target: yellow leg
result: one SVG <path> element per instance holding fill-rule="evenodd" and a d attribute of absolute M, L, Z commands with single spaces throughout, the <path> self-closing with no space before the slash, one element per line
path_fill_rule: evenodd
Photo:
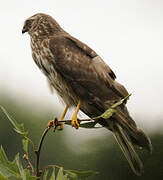
<path fill-rule="evenodd" d="M 68 106 L 67 104 L 66 107 L 67 108 L 65 108 L 63 113 L 59 119 L 59 121 L 62 121 L 64 118 L 69 107 Z M 60 128 L 61 131 L 63 128 L 63 123 L 61 122 L 59 122 Z"/>
<path fill-rule="evenodd" d="M 59 121 L 62 121 L 64 118 L 69 107 L 66 105 L 66 108 L 65 108 L 63 113 L 60 118 L 59 118 L 58 125 L 60 126 L 60 130 L 64 129 L 63 128 L 63 124 L 64 123 L 60 122 Z M 54 120 L 50 120 L 52 121 L 49 121 L 48 126 L 49 127 L 53 125 L 54 124 Z"/>
<path fill-rule="evenodd" d="M 75 127 L 77 130 L 79 128 L 79 124 L 77 119 L 77 115 L 79 111 L 80 107 L 80 99 L 79 101 L 76 108 L 74 113 L 72 117 L 72 121 L 71 124 L 72 122 L 72 127 Z"/>

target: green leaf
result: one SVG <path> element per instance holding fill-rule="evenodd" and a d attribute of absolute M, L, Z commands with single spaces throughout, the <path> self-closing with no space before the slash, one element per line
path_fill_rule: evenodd
<path fill-rule="evenodd" d="M 122 99 L 116 103 L 114 104 L 99 117 L 101 117 L 105 119 L 109 119 L 116 111 L 116 109 L 115 108 L 123 103 L 127 100 L 128 100 L 131 95 L 130 93 L 129 95 Z"/>
<path fill-rule="evenodd" d="M 57 176 L 56 180 L 69 180 L 69 178 L 68 178 L 66 173 L 64 176 L 63 169 L 64 168 L 60 168 L 58 173 Z"/>
<path fill-rule="evenodd" d="M 131 95 L 130 93 L 129 95 L 128 95 L 124 98 L 119 101 L 113 105 L 112 104 L 111 108 L 115 108 L 123 103 L 125 102 L 123 101 L 127 101 Z"/>
<path fill-rule="evenodd" d="M 71 180 L 74 179 L 72 180 L 77 180 L 78 179 L 78 175 L 76 173 L 66 170 L 65 171 L 65 172 Z"/>
<path fill-rule="evenodd" d="M 0 174 L 4 175 L 3 176 L 8 178 L 9 177 L 15 177 L 20 178 L 19 168 L 18 167 L 16 163 L 16 160 L 15 160 L 12 162 L 9 161 L 3 148 L 2 147 L 1 145 L 0 152 Z"/>
<path fill-rule="evenodd" d="M 51 176 L 49 180 L 55 180 L 55 168 L 53 166 L 53 170 Z"/>
<path fill-rule="evenodd" d="M 23 150 L 28 154 L 28 141 L 29 143 L 28 139 L 22 139 Z"/>
<path fill-rule="evenodd" d="M 105 119 L 109 119 L 116 111 L 115 109 L 111 108 L 110 108 L 104 112 L 101 116 L 101 117 Z"/>
<path fill-rule="evenodd" d="M 29 170 L 28 169 L 24 169 L 24 171 L 26 175 L 26 179 L 29 180 L 36 180 L 37 178 L 38 177 L 34 176 L 31 175 Z"/>
<path fill-rule="evenodd" d="M 20 161 L 19 154 L 17 154 L 15 158 L 17 166 L 18 166 L 19 170 L 22 180 L 26 180 L 26 175 L 22 165 Z"/>
<path fill-rule="evenodd" d="M 0 175 L 0 180 L 8 180 L 8 178 L 7 178 L 1 174 Z"/>
<path fill-rule="evenodd" d="M 2 146 L 1 145 L 0 152 L 0 162 L 5 162 L 3 163 L 8 162 L 8 159 L 4 150 Z"/>
<path fill-rule="evenodd" d="M 24 126 L 23 124 L 16 123 L 18 122 L 13 118 L 12 118 L 8 112 L 1 106 L 0 107 L 5 115 L 6 115 L 9 120 L 14 127 L 14 130 L 18 133 L 26 137 L 27 137 L 27 131 L 25 131 Z"/>
<path fill-rule="evenodd" d="M 12 162 L 9 161 L 3 148 L 1 146 L 0 151 L 0 180 L 3 179 L 2 180 L 4 179 L 5 180 L 11 177 L 15 177 L 19 179 L 26 180 L 36 180 L 36 177 L 35 177 L 31 175 L 30 176 L 29 170 L 24 170 L 21 163 L 19 159 L 19 154 L 16 155 L 14 161 Z M 2 175 L 2 178 L 1 177 Z"/>
<path fill-rule="evenodd" d="M 47 180 L 48 172 L 48 170 L 46 170 L 43 175 L 43 180 Z"/>
<path fill-rule="evenodd" d="M 81 179 L 86 178 L 93 175 L 97 175 L 99 173 L 94 171 L 88 170 L 90 171 L 84 171 L 70 170 L 64 170 L 67 175 L 68 173 L 68 177 L 72 178 L 73 179 Z"/>
<path fill-rule="evenodd" d="M 88 123 L 84 123 L 80 124 L 80 127 L 85 128 L 99 128 L 101 127 L 96 127 L 94 126 L 98 123 L 96 122 L 86 122 Z"/>

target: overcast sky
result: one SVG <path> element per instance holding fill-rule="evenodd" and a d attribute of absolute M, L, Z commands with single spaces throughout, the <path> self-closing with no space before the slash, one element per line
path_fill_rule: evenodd
<path fill-rule="evenodd" d="M 117 80 L 123 84 L 132 95 L 128 105 L 131 112 L 134 116 L 137 114 L 146 114 L 147 117 L 156 117 L 155 125 L 159 121 L 158 117 L 162 116 L 163 104 L 163 42 L 163 0 L 73 0 L 41 0 L 37 1 L 25 0 L 6 0 L 1 2 L 0 9 L 1 24 L 0 27 L 0 89 L 7 87 L 9 92 L 13 95 L 25 96 L 28 100 L 37 99 L 46 102 L 50 105 L 56 102 L 56 99 L 50 95 L 44 76 L 38 69 L 34 63 L 31 56 L 30 41 L 28 34 L 22 35 L 21 32 L 25 19 L 34 14 L 39 12 L 46 13 L 54 17 L 64 29 L 77 38 L 86 43 L 98 53 L 113 70 L 117 76 Z M 148 123 L 148 118 L 143 121 Z"/>

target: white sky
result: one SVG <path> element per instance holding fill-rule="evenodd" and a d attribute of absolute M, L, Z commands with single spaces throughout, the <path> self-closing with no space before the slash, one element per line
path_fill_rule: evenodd
<path fill-rule="evenodd" d="M 156 120 L 153 125 L 157 126 L 161 116 L 163 108 L 162 102 L 163 102 L 163 31 L 163 0 L 102 0 L 98 1 L 92 0 L 37 0 L 33 1 L 29 0 L 6 0 L 1 2 L 0 9 L 0 63 L 0 89 L 7 87 L 9 92 L 13 95 L 17 95 L 27 97 L 28 101 L 37 99 L 41 102 L 47 102 L 47 104 L 55 104 L 56 100 L 49 92 L 46 83 L 44 75 L 37 68 L 32 59 L 30 45 L 29 36 L 21 34 L 22 27 L 25 19 L 34 14 L 40 12 L 46 13 L 54 17 L 64 29 L 77 38 L 86 43 L 98 53 L 111 67 L 117 76 L 117 80 L 125 85 L 128 90 L 132 95 L 128 105 L 131 112 L 134 116 L 143 114 L 150 119 L 155 118 Z M 143 121 L 148 124 L 148 118 Z"/>

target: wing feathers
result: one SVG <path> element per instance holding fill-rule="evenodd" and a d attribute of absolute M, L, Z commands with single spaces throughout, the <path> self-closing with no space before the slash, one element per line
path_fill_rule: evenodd
<path fill-rule="evenodd" d="M 57 36 L 50 40 L 50 49 L 53 54 L 55 58 L 54 64 L 62 74 L 64 76 L 70 80 L 74 81 L 80 84 L 85 86 L 87 84 L 96 89 L 101 89 L 102 87 L 103 97 L 110 99 L 115 100 L 119 98 L 120 94 L 122 97 L 126 96 L 127 92 L 124 87 L 119 84 L 116 83 L 115 80 L 116 77 L 114 73 L 111 69 L 93 50 L 83 43 L 72 37 L 67 35 L 63 35 L 65 36 Z M 89 91 L 89 88 L 85 87 L 85 88 Z M 108 98 L 108 96 L 109 92 L 110 94 Z"/>
<path fill-rule="evenodd" d="M 97 56 L 96 52 L 94 51 L 89 47 L 88 46 L 77 39 L 71 36 L 65 36 L 65 38 L 69 39 L 71 42 L 75 44 L 75 46 L 77 46 L 79 48 L 86 54 L 90 57 L 93 58 Z"/>

